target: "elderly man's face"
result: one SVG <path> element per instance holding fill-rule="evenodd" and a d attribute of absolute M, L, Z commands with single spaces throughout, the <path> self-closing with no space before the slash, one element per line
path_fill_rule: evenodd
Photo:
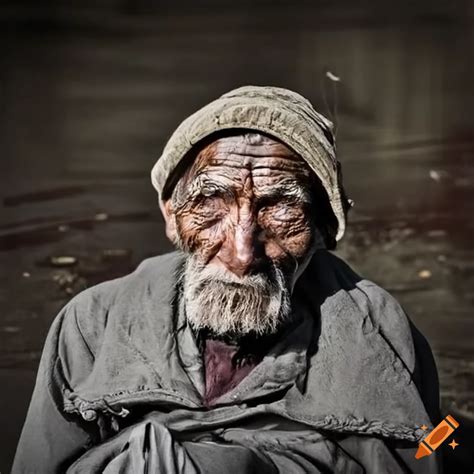
<path fill-rule="evenodd" d="M 290 294 L 296 279 L 312 255 L 317 235 L 311 207 L 311 172 L 303 160 L 283 144 L 265 136 L 253 133 L 245 135 L 220 138 L 203 149 L 177 185 L 171 200 L 163 205 L 169 236 L 190 255 L 184 275 L 188 318 L 196 327 L 208 327 L 215 332 L 273 332 L 290 313 Z"/>

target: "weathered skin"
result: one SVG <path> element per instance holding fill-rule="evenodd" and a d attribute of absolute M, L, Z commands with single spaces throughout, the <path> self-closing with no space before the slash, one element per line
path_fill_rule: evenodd
<path fill-rule="evenodd" d="M 287 269 L 287 276 L 292 287 L 312 255 L 318 235 L 312 208 L 311 172 L 303 160 L 283 144 L 261 134 L 253 133 L 244 135 L 222 137 L 203 148 L 178 183 L 172 196 L 162 207 L 167 225 L 167 233 L 170 239 L 195 255 L 204 263 L 224 267 L 240 277 L 257 271 L 270 260 Z"/>

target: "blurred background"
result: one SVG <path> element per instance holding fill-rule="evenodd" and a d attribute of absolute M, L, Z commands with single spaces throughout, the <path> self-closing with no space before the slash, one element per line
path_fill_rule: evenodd
<path fill-rule="evenodd" d="M 461 419 L 456 451 L 445 448 L 447 461 L 471 473 L 472 425 L 474 413 L 474 322 L 472 310 L 474 301 L 474 4 L 473 0 L 327 1 L 254 1 L 66 0 L 61 2 L 3 1 L 0 7 L 0 184 L 0 387 L 1 425 L 0 472 L 8 472 L 31 393 L 46 332 L 60 307 L 83 288 L 131 271 L 143 258 L 171 250 L 148 175 L 166 140 L 180 121 L 199 107 L 233 87 L 250 84 L 290 87 L 308 97 L 319 111 L 337 121 L 338 154 L 342 162 L 347 192 L 356 204 L 350 216 L 349 230 L 337 250 L 357 271 L 388 289 L 401 303 L 433 347 L 440 374 L 443 411 Z"/>

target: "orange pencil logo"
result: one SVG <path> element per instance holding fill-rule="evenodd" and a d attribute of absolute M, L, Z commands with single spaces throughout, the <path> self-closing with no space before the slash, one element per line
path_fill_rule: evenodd
<path fill-rule="evenodd" d="M 420 442 L 419 447 L 414 457 L 418 459 L 431 454 L 459 427 L 459 424 L 452 416 L 448 415 Z"/>

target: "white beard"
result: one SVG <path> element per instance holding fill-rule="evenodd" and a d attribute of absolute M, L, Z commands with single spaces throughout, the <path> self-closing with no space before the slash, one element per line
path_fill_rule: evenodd
<path fill-rule="evenodd" d="M 281 270 L 273 265 L 270 272 L 251 275 L 240 278 L 229 271 L 200 264 L 195 257 L 191 255 L 186 260 L 183 277 L 183 294 L 187 318 L 192 327 L 197 330 L 204 329 L 210 330 L 217 335 L 228 333 L 239 335 L 254 333 L 259 335 L 275 333 L 283 323 L 288 320 L 291 312 L 290 291 Z"/>

